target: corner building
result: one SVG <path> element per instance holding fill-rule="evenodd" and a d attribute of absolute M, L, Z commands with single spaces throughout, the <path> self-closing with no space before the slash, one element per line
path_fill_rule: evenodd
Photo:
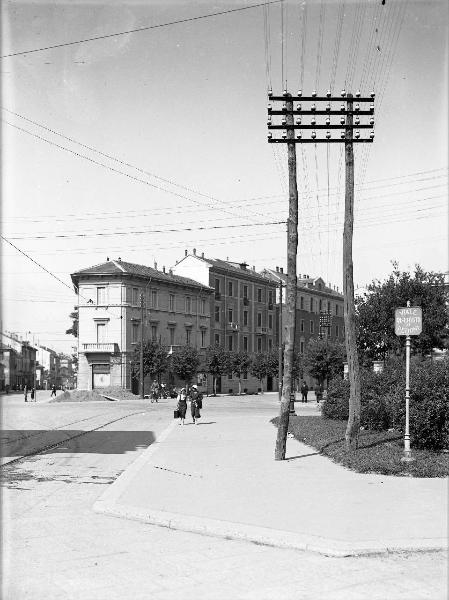
<path fill-rule="evenodd" d="M 208 286 L 175 274 L 171 271 L 159 270 L 145 266 L 118 260 L 109 261 L 71 274 L 72 281 L 78 294 L 79 318 L 78 353 L 78 389 L 90 389 L 111 386 L 118 386 L 138 392 L 138 381 L 132 377 L 131 359 L 141 339 L 141 331 L 144 326 L 144 341 L 154 340 L 169 348 L 172 354 L 179 346 L 190 345 L 205 351 L 210 339 L 210 297 L 213 292 Z M 144 299 L 144 317 L 143 324 L 140 302 L 141 294 Z M 145 394 L 149 391 L 150 382 L 148 377 L 145 382 Z M 168 383 L 175 383 L 173 374 L 169 372 Z"/>
<path fill-rule="evenodd" d="M 185 251 L 185 256 L 172 268 L 175 274 L 194 279 L 204 285 L 214 289 L 214 293 L 210 299 L 211 324 L 210 329 L 210 346 L 219 346 L 232 351 L 245 351 L 251 354 L 263 353 L 276 349 L 275 342 L 277 329 L 276 318 L 276 285 L 272 280 L 256 272 L 254 266 L 251 270 L 245 262 L 239 263 L 217 259 L 205 258 L 204 253 L 197 255 L 195 248 L 191 254 Z M 219 378 L 217 390 L 222 393 L 236 393 L 238 389 L 238 379 L 230 374 Z M 244 373 L 242 379 L 242 390 L 255 393 L 260 387 L 260 382 L 249 373 Z M 277 379 L 268 378 L 266 385 L 267 391 L 274 391 L 278 384 Z M 209 387 L 213 384 L 210 380 Z"/>

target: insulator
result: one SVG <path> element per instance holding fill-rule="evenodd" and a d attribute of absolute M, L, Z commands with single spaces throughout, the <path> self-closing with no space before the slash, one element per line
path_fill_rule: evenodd
<path fill-rule="evenodd" d="M 299 131 L 296 135 L 297 140 L 298 139 L 301 139 L 302 137 L 301 131 L 300 133 Z"/>
<path fill-rule="evenodd" d="M 327 90 L 326 96 L 329 97 L 331 97 L 331 90 Z"/>
<path fill-rule="evenodd" d="M 359 125 L 360 123 L 360 118 L 357 116 L 355 119 L 354 123 L 356 124 L 354 125 Z"/>
<path fill-rule="evenodd" d="M 316 137 L 316 132 L 314 131 L 313 130 L 311 135 L 312 139 L 315 139 Z"/>
<path fill-rule="evenodd" d="M 267 120 L 267 125 L 271 125 L 272 123 L 272 119 L 270 115 Z"/>
<path fill-rule="evenodd" d="M 374 123 L 374 119 L 372 116 L 369 121 L 370 125 L 373 125 Z"/>
<path fill-rule="evenodd" d="M 361 138 L 360 137 L 360 131 L 357 130 L 355 133 L 356 140 L 357 139 Z"/>
<path fill-rule="evenodd" d="M 273 95 L 273 92 L 271 88 L 268 90 L 268 96 L 270 99 Z"/>
<path fill-rule="evenodd" d="M 359 91 L 356 92 L 356 97 L 360 98 L 359 97 L 361 96 L 361 92 Z"/>
<path fill-rule="evenodd" d="M 300 111 L 302 110 L 302 108 L 301 104 L 298 104 L 297 106 L 297 110 Z"/>
<path fill-rule="evenodd" d="M 298 117 L 295 122 L 296 125 L 301 125 L 301 121 L 302 122 L 300 117 Z"/>
<path fill-rule="evenodd" d="M 326 119 L 326 125 L 330 125 L 330 119 L 328 116 Z"/>
<path fill-rule="evenodd" d="M 283 94 L 285 96 L 289 95 L 288 94 L 288 93 L 287 89 L 284 89 Z"/>
<path fill-rule="evenodd" d="M 329 102 L 326 106 L 326 111 L 330 111 L 331 110 L 331 106 Z"/>
<path fill-rule="evenodd" d="M 360 109 L 360 104 L 358 103 L 356 103 L 355 107 L 355 111 L 359 111 Z"/>
<path fill-rule="evenodd" d="M 345 137 L 345 133 L 343 130 L 340 134 L 340 136 L 343 140 Z"/>
<path fill-rule="evenodd" d="M 346 96 L 346 91 L 343 89 L 341 92 L 341 96 L 344 97 Z"/>
<path fill-rule="evenodd" d="M 316 125 L 316 119 L 314 116 L 311 120 L 311 124 L 314 125 Z"/>
<path fill-rule="evenodd" d="M 374 104 L 371 104 L 370 107 L 370 111 L 373 112 L 374 110 Z"/>
<path fill-rule="evenodd" d="M 345 124 L 345 117 L 341 117 L 340 120 L 340 122 L 342 125 Z"/>
<path fill-rule="evenodd" d="M 312 104 L 311 109 L 313 111 L 317 110 L 316 109 L 316 105 L 314 104 Z"/>
<path fill-rule="evenodd" d="M 285 111 L 287 110 L 287 106 L 285 102 L 282 107 L 282 110 Z"/>
<path fill-rule="evenodd" d="M 327 131 L 326 134 L 326 138 L 329 139 L 330 139 L 331 135 L 330 131 Z"/>
<path fill-rule="evenodd" d="M 286 119 L 287 118 L 283 117 L 281 123 L 282 125 L 286 125 Z"/>
<path fill-rule="evenodd" d="M 372 99 L 373 98 L 374 99 L 375 98 L 375 94 L 373 91 L 370 95 Z"/>
<path fill-rule="evenodd" d="M 341 111 L 345 111 L 346 107 L 344 103 L 342 103 L 341 106 Z"/>
<path fill-rule="evenodd" d="M 370 131 L 370 138 L 373 139 L 374 139 L 375 134 L 374 134 L 373 130 L 371 133 Z"/>
<path fill-rule="evenodd" d="M 286 139 L 287 135 L 286 132 L 282 132 L 282 138 L 285 139 Z"/>
<path fill-rule="evenodd" d="M 272 110 L 272 105 L 269 103 L 267 106 L 267 110 L 270 111 Z"/>
<path fill-rule="evenodd" d="M 312 95 L 312 97 L 316 97 L 317 95 L 317 91 L 315 90 L 313 90 Z"/>
<path fill-rule="evenodd" d="M 299 90 L 297 94 L 297 96 L 301 97 L 302 95 L 302 90 Z"/>
<path fill-rule="evenodd" d="M 268 132 L 268 139 L 272 139 L 272 133 L 270 132 Z"/>

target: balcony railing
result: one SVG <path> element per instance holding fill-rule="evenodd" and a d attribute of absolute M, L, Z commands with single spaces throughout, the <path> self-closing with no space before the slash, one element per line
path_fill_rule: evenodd
<path fill-rule="evenodd" d="M 115 353 L 118 349 L 116 343 L 83 343 L 82 346 L 83 352 L 94 353 Z"/>
<path fill-rule="evenodd" d="M 256 326 L 256 333 L 259 334 L 267 334 L 267 327 L 258 326 L 257 328 Z"/>
<path fill-rule="evenodd" d="M 227 324 L 227 329 L 230 330 L 234 331 L 238 331 L 239 327 L 238 323 L 232 322 L 228 323 Z"/>

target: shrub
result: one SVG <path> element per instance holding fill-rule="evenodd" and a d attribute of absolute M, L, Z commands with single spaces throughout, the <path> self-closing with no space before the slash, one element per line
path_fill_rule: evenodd
<path fill-rule="evenodd" d="M 410 428 L 411 442 L 414 447 L 439 451 L 449 447 L 449 361 L 445 360 L 437 363 L 426 361 L 413 361 L 411 366 L 410 381 Z M 361 426 L 373 430 L 382 430 L 393 428 L 404 431 L 405 427 L 405 370 L 403 362 L 394 361 L 386 367 L 382 373 L 375 373 L 361 369 Z M 348 380 L 334 380 L 330 382 L 327 398 L 322 405 L 322 414 L 324 418 L 344 420 L 348 418 L 349 384 Z"/>

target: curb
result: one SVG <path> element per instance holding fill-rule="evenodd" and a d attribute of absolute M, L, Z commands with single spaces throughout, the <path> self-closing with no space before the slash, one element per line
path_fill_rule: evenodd
<path fill-rule="evenodd" d="M 94 504 L 95 512 L 117 517 L 124 518 L 171 529 L 184 531 L 209 536 L 250 542 L 262 545 L 317 553 L 325 556 L 340 557 L 349 557 L 396 553 L 417 552 L 434 552 L 448 550 L 448 544 L 447 539 L 392 540 L 388 543 L 362 542 L 349 542 L 273 529 L 217 520 L 148 509 L 140 509 L 136 507 L 102 499 Z"/>

